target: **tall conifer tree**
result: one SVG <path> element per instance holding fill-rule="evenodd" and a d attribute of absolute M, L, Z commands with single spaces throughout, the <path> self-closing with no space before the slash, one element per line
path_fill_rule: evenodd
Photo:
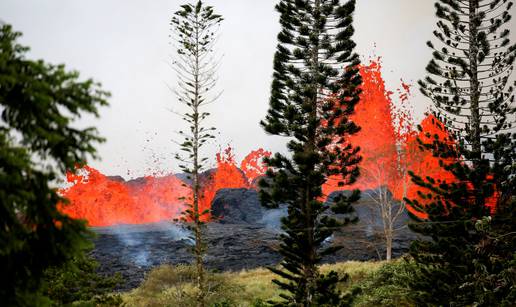
<path fill-rule="evenodd" d="M 273 281 L 289 294 L 282 294 L 284 301 L 275 303 L 279 306 L 337 306 L 345 304 L 336 286 L 340 279 L 334 271 L 325 275 L 320 273 L 317 266 L 323 256 L 335 252 L 339 247 L 323 248 L 323 244 L 337 228 L 348 222 L 349 218 L 338 221 L 327 212 L 330 208 L 334 213 L 352 213 L 351 203 L 359 198 L 359 192 L 355 191 L 352 195 L 336 197 L 331 203 L 325 203 L 321 187 L 330 176 L 340 175 L 342 185 L 353 183 L 358 175 L 359 151 L 346 141 L 348 137 L 360 130 L 349 118 L 359 100 L 361 80 L 358 69 L 359 57 L 353 51 L 356 44 L 351 40 L 354 33 L 353 25 L 354 0 L 343 3 L 337 0 L 283 0 L 275 7 L 280 14 L 281 31 L 278 36 L 279 43 L 274 59 L 274 70 L 269 111 L 262 125 L 268 133 L 289 138 L 288 149 L 293 156 L 289 157 L 277 153 L 265 162 L 271 167 L 267 174 L 267 178 L 261 181 L 261 199 L 264 206 L 275 207 L 281 204 L 288 204 L 288 216 L 283 219 L 280 252 L 284 258 L 280 269 L 270 268 L 281 278 Z"/>
<path fill-rule="evenodd" d="M 409 205 L 429 217 L 425 220 L 419 220 L 410 228 L 432 238 L 428 241 L 418 241 L 413 244 L 411 253 L 422 270 L 412 285 L 416 298 L 421 304 L 494 306 L 515 301 L 516 293 L 514 286 L 516 279 L 516 243 L 514 213 L 516 142 L 513 123 L 516 110 L 514 103 L 514 88 L 510 80 L 516 53 L 516 45 L 510 45 L 508 23 L 511 19 L 509 12 L 513 4 L 506 0 L 438 0 L 435 5 L 438 19 L 434 42 L 428 42 L 428 46 L 433 50 L 433 58 L 427 66 L 428 77 L 420 82 L 421 92 L 432 100 L 437 118 L 442 122 L 439 126 L 451 136 L 447 139 L 439 139 L 436 135 L 431 143 L 420 142 L 423 150 L 430 150 L 441 159 L 443 169 L 452 173 L 456 179 L 452 182 L 426 177 L 422 174 L 413 174 L 413 181 L 422 187 L 419 200 L 408 200 Z"/>
<path fill-rule="evenodd" d="M 174 32 L 174 40 L 177 45 L 177 59 L 174 63 L 174 69 L 177 73 L 178 83 L 176 94 L 180 103 L 186 106 L 187 111 L 179 114 L 188 126 L 190 130 L 178 132 L 185 140 L 180 144 L 183 154 L 177 154 L 176 158 L 181 162 L 180 167 L 188 176 L 192 183 L 192 197 L 188 201 L 187 208 L 183 214 L 183 221 L 191 223 L 195 244 L 193 251 L 197 273 L 198 294 L 197 299 L 198 306 L 205 306 L 206 286 L 204 263 L 205 245 L 203 237 L 203 224 L 210 210 L 201 208 L 203 184 L 200 175 L 205 169 L 208 159 L 202 155 L 202 149 L 208 140 L 214 137 L 212 133 L 216 128 L 206 127 L 205 121 L 209 114 L 204 109 L 206 105 L 215 101 L 221 95 L 213 92 L 217 81 L 216 74 L 218 62 L 213 56 L 215 44 L 217 39 L 217 31 L 223 18 L 214 12 L 213 7 L 205 5 L 202 1 L 198 1 L 194 4 L 184 4 L 175 14 L 171 21 Z"/>

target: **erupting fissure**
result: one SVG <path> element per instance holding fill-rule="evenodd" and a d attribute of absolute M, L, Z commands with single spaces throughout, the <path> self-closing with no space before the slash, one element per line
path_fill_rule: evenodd
<path fill-rule="evenodd" d="M 87 220 L 90 227 L 107 226 L 119 224 L 139 224 L 178 219 L 185 208 L 184 204 L 191 196 L 191 190 L 188 180 L 181 180 L 176 174 L 162 177 L 149 176 L 129 181 L 125 181 L 118 177 L 107 177 L 92 167 L 86 166 L 75 174 L 67 173 L 67 180 L 70 186 L 60 191 L 63 196 L 68 199 L 70 203 L 61 205 L 61 210 L 72 217 Z M 217 191 L 226 188 L 254 188 L 256 179 L 264 174 L 266 169 L 262 162 L 263 157 L 270 156 L 270 152 L 261 149 L 251 152 L 242 162 L 240 168 L 236 165 L 232 149 L 229 147 L 216 155 L 217 167 L 203 174 L 204 187 L 200 204 L 200 212 L 209 209 Z"/>
<path fill-rule="evenodd" d="M 447 137 L 446 133 L 436 128 L 439 123 L 435 117 L 429 116 L 422 121 L 423 132 L 417 133 L 413 121 L 412 110 L 409 103 L 410 86 L 402 82 L 398 94 L 399 101 L 394 105 L 392 97 L 394 92 L 387 90 L 381 74 L 381 61 L 378 59 L 360 67 L 363 80 L 361 99 L 351 119 L 361 127 L 361 131 L 349 139 L 350 143 L 361 148 L 360 153 L 363 159 L 360 166 L 361 174 L 357 182 L 350 186 L 339 187 L 337 178 L 330 178 L 322 188 L 326 196 L 341 189 L 373 189 L 384 186 L 389 188 L 396 199 L 409 198 L 418 198 L 418 192 L 421 188 L 412 184 L 408 174 L 408 170 L 447 181 L 453 180 L 453 176 L 442 169 L 439 165 L 439 160 L 427 151 L 419 151 L 417 139 L 425 140 L 430 135 L 437 134 L 441 137 Z M 136 224 L 156 222 L 178 218 L 184 209 L 184 204 L 191 196 L 191 190 L 188 182 L 174 175 L 159 177 L 151 176 L 129 181 L 106 176 L 86 165 L 78 174 L 68 174 L 67 179 L 71 186 L 60 192 L 70 202 L 62 205 L 62 211 L 73 217 L 87 220 L 90 226 L 106 226 L 120 224 Z M 257 179 L 265 174 L 266 168 L 261 159 L 272 154 L 262 148 L 252 152 L 237 166 L 231 147 L 216 155 L 217 167 L 203 174 L 203 196 L 200 203 L 200 212 L 209 209 L 217 191 L 224 188 L 256 188 Z"/>

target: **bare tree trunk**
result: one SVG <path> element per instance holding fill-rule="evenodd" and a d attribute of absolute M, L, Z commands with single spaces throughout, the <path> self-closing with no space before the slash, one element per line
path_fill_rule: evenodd
<path fill-rule="evenodd" d="M 392 250 L 393 234 L 391 230 L 386 236 L 386 260 L 389 261 L 392 259 Z"/>
<path fill-rule="evenodd" d="M 384 230 L 386 250 L 386 260 L 391 260 L 392 251 L 393 229 L 394 224 L 393 220 L 392 211 L 392 203 L 390 199 L 389 200 L 389 195 L 387 187 L 381 187 L 381 196 L 380 200 L 382 209 L 382 218 L 384 226 Z"/>

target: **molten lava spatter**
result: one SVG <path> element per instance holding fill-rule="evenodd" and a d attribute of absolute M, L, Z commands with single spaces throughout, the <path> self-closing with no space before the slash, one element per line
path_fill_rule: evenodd
<path fill-rule="evenodd" d="M 176 219 L 181 217 L 181 213 L 185 208 L 185 204 L 191 200 L 192 191 L 188 184 L 173 175 L 162 177 L 148 176 L 140 179 L 129 181 L 105 176 L 91 167 L 86 166 L 76 174 L 68 173 L 67 180 L 71 186 L 60 191 L 63 196 L 69 200 L 69 204 L 61 205 L 62 211 L 73 218 L 84 219 L 88 221 L 89 226 L 106 226 L 120 224 L 142 224 Z M 242 162 L 243 170 L 239 169 L 235 161 L 232 149 L 229 147 L 217 155 L 217 167 L 202 175 L 203 187 L 199 208 L 200 212 L 211 208 L 211 203 L 217 191 L 224 188 L 250 188 L 258 177 L 264 175 L 266 168 L 260 160 L 271 153 L 261 149 L 252 152 Z M 206 220 L 211 217 L 206 215 L 202 218 Z"/>
<path fill-rule="evenodd" d="M 190 189 L 184 186 L 183 182 L 174 176 L 170 176 L 158 178 L 146 177 L 137 181 L 123 182 L 107 177 L 91 167 L 85 166 L 78 175 L 67 174 L 68 183 L 74 184 L 69 188 L 62 190 L 61 194 L 69 200 L 69 204 L 62 205 L 62 211 L 73 218 L 84 219 L 88 221 L 89 226 L 107 226 L 117 224 L 136 224 L 156 222 L 179 217 L 184 208 L 184 203 L 181 199 L 189 196 Z"/>
<path fill-rule="evenodd" d="M 259 149 L 253 151 L 249 154 L 242 160 L 240 168 L 244 173 L 248 181 L 251 186 L 256 187 L 257 182 L 256 182 L 258 178 L 264 175 L 267 170 L 267 166 L 263 162 L 264 157 L 269 157 L 273 154 L 269 151 L 265 151 L 264 149 Z"/>

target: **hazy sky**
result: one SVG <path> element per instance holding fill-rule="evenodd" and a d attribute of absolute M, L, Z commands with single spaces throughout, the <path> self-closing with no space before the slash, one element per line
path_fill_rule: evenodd
<path fill-rule="evenodd" d="M 89 163 L 108 175 L 121 175 L 127 178 L 140 176 L 154 172 L 172 173 L 176 165 L 173 155 L 179 148 L 172 140 L 180 140 L 175 132 L 184 126 L 178 117 L 167 110 L 180 111 L 175 97 L 166 85 L 175 86 L 175 75 L 169 66 L 175 53 L 169 39 L 170 30 L 169 19 L 184 1 L 171 0 L 0 0 L 0 19 L 13 25 L 16 30 L 23 32 L 22 43 L 31 47 L 30 58 L 41 58 L 53 63 L 64 63 L 70 69 L 79 70 L 83 78 L 93 78 L 103 84 L 103 88 L 111 92 L 110 107 L 101 109 L 99 120 L 84 119 L 81 124 L 97 126 L 102 136 L 108 141 L 98 147 L 101 160 Z M 278 15 L 274 10 L 275 0 L 212 0 L 206 2 L 214 6 L 216 11 L 224 16 L 218 49 L 224 56 L 219 73 L 219 87 L 225 90 L 220 100 L 209 108 L 212 115 L 210 122 L 218 128 L 217 143 L 208 148 L 208 156 L 213 157 L 216 150 L 229 144 L 234 147 L 238 160 L 254 149 L 261 147 L 274 151 L 283 150 L 284 140 L 266 135 L 258 124 L 267 111 L 272 68 L 272 59 L 276 44 L 276 36 L 279 30 Z M 399 87 L 401 77 L 405 82 L 413 83 L 424 76 L 424 68 L 431 55 L 424 43 L 430 38 L 434 23 L 433 0 L 358 0 L 355 22 L 357 49 L 365 61 L 375 54 L 383 57 L 384 74 L 389 88 L 393 90 Z M 414 87 L 413 101 L 419 114 L 426 110 L 427 103 Z"/>

